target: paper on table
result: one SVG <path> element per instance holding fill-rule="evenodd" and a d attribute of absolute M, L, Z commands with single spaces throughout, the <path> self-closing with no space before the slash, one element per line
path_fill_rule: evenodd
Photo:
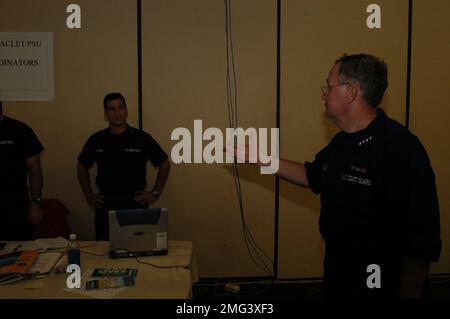
<path fill-rule="evenodd" d="M 40 253 L 30 269 L 29 270 L 27 274 L 35 275 L 42 274 L 48 274 L 52 270 L 56 263 L 62 255 L 62 253 L 60 252 L 48 252 L 46 253 Z"/>
<path fill-rule="evenodd" d="M 11 243 L 7 243 L 5 247 L 2 249 L 4 249 L 6 253 L 10 253 L 15 251 L 22 245 L 18 242 L 15 242 Z"/>
<path fill-rule="evenodd" d="M 37 239 L 33 241 L 26 241 L 21 243 L 19 248 L 17 249 L 20 250 L 34 250 L 38 251 L 45 252 L 52 249 L 56 249 L 63 248 L 67 247 L 68 242 L 65 238 L 61 237 L 57 237 L 55 238 L 47 238 Z"/>

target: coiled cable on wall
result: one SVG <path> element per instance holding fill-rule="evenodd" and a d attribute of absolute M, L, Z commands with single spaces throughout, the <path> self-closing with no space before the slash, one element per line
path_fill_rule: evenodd
<path fill-rule="evenodd" d="M 237 91 L 237 84 L 234 59 L 234 53 L 232 31 L 232 19 L 231 0 L 224 0 L 225 12 L 225 24 L 226 46 L 226 87 L 227 97 L 228 117 L 229 127 L 235 129 L 238 127 L 238 114 Z M 260 247 L 255 240 L 246 222 L 245 217 L 243 203 L 241 186 L 238 167 L 236 162 L 232 162 L 233 174 L 240 212 L 244 239 L 249 256 L 254 263 L 265 273 L 272 276 L 273 262 L 271 258 Z M 237 145 L 236 137 L 234 137 L 234 144 Z"/>

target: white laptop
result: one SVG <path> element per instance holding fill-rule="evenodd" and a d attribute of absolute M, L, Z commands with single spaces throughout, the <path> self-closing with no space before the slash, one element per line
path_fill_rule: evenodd
<path fill-rule="evenodd" d="M 167 255 L 168 251 L 167 237 L 168 235 L 168 208 L 148 208 L 146 209 L 129 209 L 109 211 L 110 249 L 111 247 L 110 257 L 115 258 L 163 255 Z"/>

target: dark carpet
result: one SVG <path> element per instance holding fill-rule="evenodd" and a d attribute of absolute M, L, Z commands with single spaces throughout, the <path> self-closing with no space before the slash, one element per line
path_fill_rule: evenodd
<path fill-rule="evenodd" d="M 253 280 L 248 279 L 235 279 L 231 280 L 219 279 L 203 279 L 193 285 L 193 299 L 200 299 L 216 300 L 225 299 L 251 299 L 296 300 L 313 300 L 322 299 L 322 282 L 319 280 L 299 280 L 293 281 L 271 280 L 267 279 L 261 280 Z M 423 299 L 450 299 L 450 276 L 435 276 L 429 277 L 422 296 Z M 233 284 L 231 289 L 225 286 L 228 282 Z M 234 287 L 235 291 L 232 291 Z"/>

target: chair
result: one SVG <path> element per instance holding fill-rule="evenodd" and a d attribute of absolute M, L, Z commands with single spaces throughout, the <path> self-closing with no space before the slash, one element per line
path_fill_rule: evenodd
<path fill-rule="evenodd" d="M 36 225 L 33 225 L 33 234 L 34 238 L 45 238 L 60 237 L 68 238 L 70 233 L 70 229 L 67 221 L 67 217 L 70 212 L 64 204 L 60 201 L 56 199 L 43 199 L 41 203 L 42 210 L 43 214 L 43 218 L 42 222 Z"/>

